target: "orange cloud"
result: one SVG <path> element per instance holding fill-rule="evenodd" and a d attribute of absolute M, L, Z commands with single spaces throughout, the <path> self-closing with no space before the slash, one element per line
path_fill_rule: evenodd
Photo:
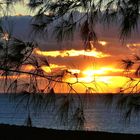
<path fill-rule="evenodd" d="M 31 65 L 22 65 L 21 70 L 26 71 L 30 71 L 35 69 L 35 67 Z"/>
<path fill-rule="evenodd" d="M 105 41 L 102 40 L 97 42 L 103 46 L 106 46 L 108 43 Z"/>
<path fill-rule="evenodd" d="M 139 48 L 140 50 L 140 43 L 131 43 L 133 44 L 128 44 L 126 45 L 128 49 L 129 48 L 132 52 L 133 50 L 133 52 L 138 50 Z"/>
<path fill-rule="evenodd" d="M 134 43 L 130 44 L 125 45 L 128 47 L 140 47 L 140 43 Z"/>
<path fill-rule="evenodd" d="M 66 66 L 64 65 L 50 64 L 49 68 L 48 66 L 43 66 L 41 67 L 42 69 L 43 70 L 48 73 L 49 73 L 57 69 L 62 70 L 62 69 L 66 69 Z"/>
<path fill-rule="evenodd" d="M 35 54 L 46 56 L 55 57 L 59 57 L 57 56 L 64 57 L 69 57 L 80 56 L 84 55 L 82 56 L 89 56 L 97 58 L 102 58 L 111 56 L 108 54 L 106 54 L 96 50 L 94 47 L 93 50 L 89 51 L 81 50 L 73 50 L 75 49 L 70 50 L 58 51 L 42 51 L 36 48 L 34 51 Z"/>

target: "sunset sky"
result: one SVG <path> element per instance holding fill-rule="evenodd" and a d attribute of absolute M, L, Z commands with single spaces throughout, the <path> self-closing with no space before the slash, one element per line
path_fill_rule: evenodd
<path fill-rule="evenodd" d="M 79 77 L 79 81 L 87 83 L 92 87 L 93 85 L 88 83 L 94 79 L 101 85 L 102 85 L 104 90 L 99 89 L 99 92 L 117 92 L 129 79 L 125 77 L 123 66 L 121 60 L 127 58 L 132 58 L 133 55 L 140 53 L 140 43 L 139 38 L 140 36 L 135 33 L 132 34 L 131 39 L 129 37 L 125 42 L 120 41 L 119 36 L 119 28 L 115 22 L 109 28 L 104 26 L 100 24 L 96 26 L 96 30 L 98 37 L 98 41 L 95 43 L 91 41 L 92 49 L 91 51 L 85 51 L 84 49 L 82 40 L 80 38 L 77 32 L 73 41 L 69 40 L 64 41 L 58 44 L 54 37 L 49 34 L 47 39 L 40 39 L 37 36 L 37 40 L 39 40 L 39 48 L 34 49 L 34 53 L 38 55 L 38 56 L 42 55 L 47 57 L 50 64 L 51 68 L 54 72 L 58 70 L 68 69 L 70 72 L 77 73 Z M 29 11 L 26 7 L 21 6 L 21 4 L 17 4 L 15 7 L 15 11 L 11 18 L 14 23 L 13 29 L 14 35 L 25 40 L 28 40 L 28 38 L 31 34 L 31 28 L 30 23 L 31 15 Z M 84 92 L 84 88 L 80 88 L 79 89 L 80 85 L 76 85 L 76 90 L 80 90 L 80 92 Z M 46 73 L 50 73 L 50 70 L 46 67 L 41 67 Z M 72 81 L 72 79 L 67 78 L 67 80 Z M 48 30 L 51 32 L 51 29 Z"/>

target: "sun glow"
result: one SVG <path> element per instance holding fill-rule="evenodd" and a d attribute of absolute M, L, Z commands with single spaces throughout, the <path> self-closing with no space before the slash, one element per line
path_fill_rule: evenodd
<path fill-rule="evenodd" d="M 112 66 L 108 67 L 101 67 L 94 69 L 90 67 L 87 67 L 87 68 L 83 70 L 79 69 L 69 68 L 65 65 L 61 65 L 53 64 L 53 63 L 49 65 L 51 66 L 43 66 L 41 67 L 43 71 L 49 74 L 56 74 L 56 72 L 63 71 L 63 70 L 65 71 L 66 70 L 67 72 L 63 80 L 64 81 L 72 84 L 75 83 L 74 86 L 75 89 L 79 92 L 85 92 L 84 90 L 85 88 L 81 85 L 78 83 L 82 83 L 87 86 L 96 89 L 97 92 L 105 93 L 109 92 L 114 93 L 118 92 L 121 87 L 126 83 L 128 79 L 127 77 L 119 76 L 110 76 L 112 72 L 113 73 L 122 73 L 123 71 L 123 69 L 118 69 Z M 28 71 L 33 69 L 35 68 L 30 65 L 27 65 L 23 67 L 25 71 Z M 24 75 L 24 77 L 26 76 L 28 75 Z M 15 77 L 10 77 L 13 78 Z M 97 87 L 94 86 L 96 85 Z"/>
<path fill-rule="evenodd" d="M 103 75 L 115 72 L 117 73 L 118 72 L 123 72 L 123 69 L 118 69 L 111 67 L 102 67 L 104 68 L 96 69 L 87 69 L 82 72 L 84 75 L 91 76 L 99 75 Z"/>
<path fill-rule="evenodd" d="M 59 92 L 60 87 L 63 87 L 68 89 L 67 91 L 65 90 L 66 91 L 61 90 L 61 93 L 65 93 L 68 92 L 69 91 L 68 87 L 69 88 L 68 84 L 73 86 L 75 91 L 79 93 L 85 93 L 85 88 L 90 87 L 94 89 L 93 92 L 104 93 L 117 93 L 124 85 L 129 79 L 127 77 L 123 76 L 124 69 L 120 69 L 114 64 L 109 64 L 111 65 L 105 64 L 101 64 L 97 65 L 93 68 L 89 63 L 89 62 L 85 64 L 83 62 L 83 66 L 78 66 L 78 68 L 74 67 L 77 65 L 70 65 L 66 63 L 61 62 L 55 63 L 53 61 L 54 58 L 59 59 L 56 57 L 71 57 L 84 55 L 86 56 L 90 56 L 98 58 L 101 58 L 108 57 L 108 55 L 98 51 L 96 49 L 90 50 L 92 51 L 87 52 L 84 50 L 75 50 L 55 51 L 42 51 L 38 49 L 34 49 L 34 54 L 36 54 L 36 56 L 41 55 L 45 57 L 49 56 L 53 57 L 52 62 L 50 57 L 49 66 L 42 65 L 40 68 L 43 70 L 43 74 L 54 76 L 54 77 L 58 75 L 62 76 L 62 83 L 60 82 L 57 83 L 57 89 L 54 89 Z M 22 70 L 26 72 L 27 71 L 34 72 L 35 68 L 34 66 L 30 65 L 23 65 Z M 20 78 L 25 79 L 29 79 L 29 75 L 25 74 L 20 76 Z M 16 76 L 7 76 L 12 79 L 16 79 L 18 77 Z M 103 46 L 107 44 L 104 42 L 100 42 Z M 132 73 L 135 72 L 131 70 L 130 72 Z M 1 81 L 2 79 L 4 77 L 1 77 Z M 65 81 L 66 82 L 68 83 L 66 85 Z M 43 86 L 43 85 L 44 84 L 40 85 Z"/>
<path fill-rule="evenodd" d="M 72 74 L 79 74 L 81 71 L 78 69 L 68 69 L 68 73 L 69 72 Z"/>
<path fill-rule="evenodd" d="M 96 76 L 99 75 L 97 76 L 102 75 L 103 75 L 107 73 L 108 68 L 103 68 L 96 70 L 88 69 L 83 71 L 82 73 L 84 77 L 79 79 L 83 82 L 86 82 L 91 83 L 89 82 L 95 81 L 96 78 L 99 83 L 99 81 L 102 82 L 108 83 L 109 81 L 109 79 L 108 78 L 104 78 L 101 76 L 103 78 L 98 78 L 98 80 Z"/>
<path fill-rule="evenodd" d="M 116 93 L 120 92 L 120 89 L 125 86 L 125 85 L 130 79 L 128 77 L 122 76 L 100 76 L 90 77 L 86 76 L 84 77 L 80 77 L 79 76 L 78 81 L 84 83 L 84 86 L 81 85 L 77 83 L 74 87 L 75 87 L 75 90 L 79 91 L 77 92 L 85 93 L 85 84 L 88 87 L 90 87 L 96 90 L 92 92 L 99 93 L 103 93 L 101 94 L 108 93 Z M 72 83 L 74 83 L 75 78 L 69 78 L 69 81 Z M 129 93 L 130 89 L 129 89 L 124 93 Z"/>
<path fill-rule="evenodd" d="M 104 74 L 104 71 L 101 69 L 97 70 L 93 70 L 89 69 L 90 70 L 86 70 L 82 72 L 83 74 L 90 77 L 91 76 L 102 74 Z"/>
<path fill-rule="evenodd" d="M 109 73 L 114 72 L 123 72 L 123 70 L 121 69 L 117 69 L 110 67 L 102 67 L 104 68 L 96 69 L 91 69 L 89 68 L 82 71 L 78 71 L 77 72 L 80 76 L 78 77 L 78 81 L 81 82 L 89 83 L 97 81 L 96 82 L 107 84 L 110 84 L 112 80 L 112 77 L 114 76 L 109 76 L 108 77 Z M 75 80 L 76 79 L 72 78 L 68 80 L 71 82 L 75 82 Z M 75 72 L 76 72 L 76 71 L 72 71 Z M 115 75 L 114 77 L 116 77 Z"/>

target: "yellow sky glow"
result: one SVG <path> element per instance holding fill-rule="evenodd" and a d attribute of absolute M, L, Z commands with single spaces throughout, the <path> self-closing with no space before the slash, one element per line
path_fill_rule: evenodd
<path fill-rule="evenodd" d="M 82 82 L 88 87 L 92 87 L 90 88 L 96 89 L 96 92 L 103 93 L 117 93 L 121 87 L 125 86 L 124 85 L 128 80 L 128 78 L 127 77 L 119 76 L 97 76 L 93 77 L 86 76 L 78 78 L 79 83 L 80 82 Z M 86 92 L 85 91 L 85 87 L 79 84 L 75 84 L 74 86 L 76 90 L 82 93 Z M 75 82 L 75 78 L 71 78 L 67 79 L 69 82 L 73 83 Z"/>

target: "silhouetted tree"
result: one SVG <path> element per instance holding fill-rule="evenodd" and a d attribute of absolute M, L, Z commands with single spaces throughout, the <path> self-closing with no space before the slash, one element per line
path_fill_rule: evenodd
<path fill-rule="evenodd" d="M 42 1 L 36 0 L 29 0 L 28 6 L 31 11 L 37 11 L 33 17 L 31 22 L 32 26 L 32 35 L 43 35 L 47 36 L 47 31 L 48 27 L 53 25 L 53 33 L 58 41 L 62 41 L 65 39 L 69 38 L 72 40 L 74 36 L 74 32 L 78 30 L 80 33 L 83 40 L 84 48 L 86 50 L 90 50 L 92 49 L 90 41 L 96 41 L 97 39 L 95 28 L 95 24 L 102 23 L 105 25 L 111 24 L 114 20 L 118 23 L 120 27 L 120 38 L 123 39 L 131 34 L 131 32 L 137 28 L 139 18 L 140 8 L 140 0 L 96 0 L 57 0 L 53 1 L 47 0 Z M 39 99 L 44 102 L 44 96 L 40 98 L 34 93 L 42 92 L 47 93 L 49 101 L 54 99 L 54 89 L 55 83 L 67 84 L 71 92 L 76 92 L 73 86 L 80 81 L 76 80 L 74 83 L 64 82 L 63 79 L 66 74 L 69 74 L 77 79 L 77 76 L 74 75 L 65 70 L 58 74 L 51 75 L 47 75 L 41 68 L 42 64 L 50 68 L 49 63 L 46 58 L 40 58 L 35 56 L 33 52 L 34 48 L 38 46 L 35 40 L 31 42 L 25 42 L 19 39 L 14 37 L 10 31 L 4 30 L 2 24 L 0 26 L 0 63 L 1 77 L 2 75 L 4 80 L 3 84 L 4 92 L 13 92 L 15 93 L 20 91 L 28 100 L 27 105 L 34 101 L 36 102 Z M 68 112 L 64 115 L 62 112 L 61 116 L 68 118 L 69 110 L 71 107 L 71 99 L 69 93 L 64 99 L 60 108 L 63 112 Z M 72 116 L 78 120 L 78 124 L 81 126 L 84 121 L 83 110 L 82 106 L 78 104 L 73 115 Z M 8 16 L 5 7 L 10 9 L 12 5 L 17 2 L 21 2 L 23 0 L 5 0 L 0 3 L 1 10 L 4 15 Z M 122 60 L 126 65 L 127 70 L 139 61 L 137 60 L 134 61 L 130 60 Z M 39 86 L 38 78 L 42 78 L 46 83 L 45 89 L 40 89 Z M 22 68 L 23 65 L 32 65 L 34 69 L 27 71 L 23 71 Z M 21 82 L 19 77 L 25 74 L 29 76 L 28 81 Z M 138 86 L 139 82 L 131 88 L 133 94 L 136 88 L 138 92 Z M 139 76 L 139 65 L 135 73 L 138 78 Z M 76 94 L 78 97 L 80 104 L 81 102 L 81 98 Z M 12 80 L 11 76 L 15 76 L 15 80 Z M 137 106 L 139 105 L 136 102 L 132 105 Z M 127 99 L 125 104 L 129 105 Z M 130 110 L 129 106 L 125 106 Z M 1 22 L 3 19 L 1 17 Z M 86 88 L 89 89 L 89 87 Z"/>
<path fill-rule="evenodd" d="M 53 24 L 57 22 L 54 27 L 54 32 L 58 41 L 62 41 L 68 38 L 73 39 L 74 32 L 78 30 L 81 34 L 81 38 L 83 39 L 84 49 L 87 50 L 91 50 L 90 41 L 96 41 L 97 39 L 95 28 L 95 24 L 102 23 L 106 26 L 111 26 L 112 22 L 116 21 L 119 26 L 120 32 L 120 39 L 123 40 L 130 36 L 131 36 L 132 31 L 137 30 L 140 13 L 140 0 L 98 0 L 97 1 L 93 0 L 57 0 L 55 1 L 47 1 L 40 3 L 41 7 L 38 10 L 37 14 L 33 17 L 33 21 L 40 24 L 44 29 L 49 25 Z M 140 74 L 140 59 L 138 55 L 133 59 L 126 59 L 122 61 L 125 67 L 124 69 L 128 74 L 129 80 L 123 88 L 121 88 L 120 93 L 128 92 L 135 95 L 128 96 L 130 95 L 125 95 L 121 96 L 118 100 L 118 106 L 126 109 L 125 115 L 127 119 L 128 117 L 139 109 L 139 95 L 134 94 L 140 92 L 140 82 L 139 78 Z M 32 10 L 38 8 L 29 4 L 29 6 Z M 131 69 L 135 69 L 135 72 L 130 77 Z M 28 3 L 36 3 L 37 1 L 32 2 L 32 0 Z M 45 18 L 48 19 L 45 23 L 43 22 Z M 46 22 L 46 27 L 45 25 Z"/>

